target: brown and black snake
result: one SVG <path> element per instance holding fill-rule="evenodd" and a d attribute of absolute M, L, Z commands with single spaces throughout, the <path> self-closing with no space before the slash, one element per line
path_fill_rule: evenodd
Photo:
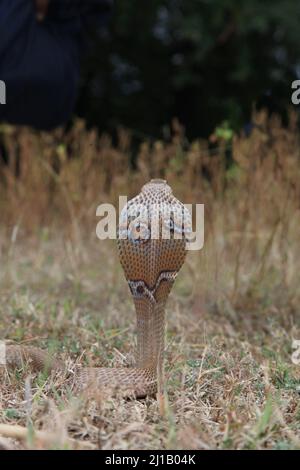
<path fill-rule="evenodd" d="M 186 254 L 186 238 L 191 228 L 190 214 L 182 203 L 175 198 L 170 187 L 164 180 L 152 180 L 144 185 L 140 193 L 126 204 L 121 213 L 117 239 L 120 260 L 134 301 L 137 320 L 137 342 L 136 365 L 132 368 L 92 368 L 78 367 L 73 370 L 71 379 L 75 391 L 83 390 L 92 383 L 98 388 L 116 388 L 125 396 L 141 397 L 154 394 L 157 389 L 157 375 L 163 366 L 164 339 L 165 333 L 165 311 L 166 303 L 176 277 L 184 262 Z M 6 364 L 8 368 L 21 368 L 27 361 L 34 370 L 65 370 L 65 364 L 58 360 L 49 357 L 48 353 L 38 348 L 6 344 Z"/>

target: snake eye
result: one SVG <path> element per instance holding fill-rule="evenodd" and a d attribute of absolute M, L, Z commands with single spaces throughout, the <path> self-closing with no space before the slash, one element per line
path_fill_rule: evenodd
<path fill-rule="evenodd" d="M 132 222 L 129 227 L 128 232 L 128 236 L 131 241 L 135 243 L 145 243 L 150 237 L 150 231 L 148 226 L 146 223 L 138 221 L 139 222 Z"/>

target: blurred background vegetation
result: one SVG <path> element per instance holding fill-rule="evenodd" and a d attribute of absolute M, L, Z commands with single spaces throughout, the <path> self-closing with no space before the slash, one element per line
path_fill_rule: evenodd
<path fill-rule="evenodd" d="M 108 28 L 98 33 L 89 34 L 90 52 L 84 59 L 81 91 L 76 113 L 90 124 L 111 132 L 120 124 L 132 130 L 136 139 L 155 138 L 168 138 L 168 125 L 175 116 L 186 127 L 188 138 L 207 137 L 224 119 L 233 130 L 251 127 L 251 114 L 253 105 L 278 113 L 285 119 L 287 106 L 290 102 L 291 83 L 299 73 L 299 61 L 300 45 L 299 37 L 300 7 L 294 0 L 250 0 L 149 0 L 141 5 L 140 0 L 115 0 L 114 9 Z"/>

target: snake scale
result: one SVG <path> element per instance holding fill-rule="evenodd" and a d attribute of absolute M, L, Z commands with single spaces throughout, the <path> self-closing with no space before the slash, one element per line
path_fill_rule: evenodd
<path fill-rule="evenodd" d="M 157 376 L 163 369 L 163 361 L 165 326 L 165 306 L 174 281 L 185 260 L 187 235 L 191 228 L 190 214 L 183 204 L 173 196 L 172 190 L 164 180 L 155 179 L 144 185 L 140 193 L 126 204 L 121 213 L 117 238 L 119 257 L 134 301 L 137 320 L 137 343 L 136 366 L 131 368 L 108 368 L 104 367 L 94 368 L 76 367 L 72 372 L 72 381 L 75 391 L 84 390 L 91 384 L 95 384 L 97 388 L 115 388 L 125 396 L 133 395 L 137 398 L 155 394 L 157 390 Z M 65 370 L 65 364 L 51 357 L 41 349 L 19 345 L 6 345 L 6 367 L 22 368 L 26 362 L 36 371 L 47 370 Z"/>

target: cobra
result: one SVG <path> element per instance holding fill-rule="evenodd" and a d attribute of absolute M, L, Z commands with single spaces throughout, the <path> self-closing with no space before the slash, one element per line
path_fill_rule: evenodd
<path fill-rule="evenodd" d="M 178 273 L 184 262 L 186 254 L 186 242 L 191 229 L 191 221 L 190 214 L 183 204 L 173 196 L 171 187 L 164 180 L 156 179 L 144 185 L 140 193 L 136 197 L 129 201 L 121 213 L 117 241 L 120 260 L 134 301 L 137 321 L 137 339 L 136 366 L 131 368 L 108 368 L 104 367 L 94 368 L 76 367 L 71 374 L 72 387 L 77 392 L 93 384 L 99 389 L 106 388 L 116 389 L 124 396 L 133 396 L 137 398 L 155 394 L 157 390 L 157 374 L 163 367 L 164 340 L 165 334 L 165 310 L 168 297 Z M 34 370 L 65 370 L 65 364 L 58 360 L 52 358 L 44 351 L 38 348 L 15 345 L 6 345 L 6 363 L 8 367 L 21 367 L 28 361 Z"/>

